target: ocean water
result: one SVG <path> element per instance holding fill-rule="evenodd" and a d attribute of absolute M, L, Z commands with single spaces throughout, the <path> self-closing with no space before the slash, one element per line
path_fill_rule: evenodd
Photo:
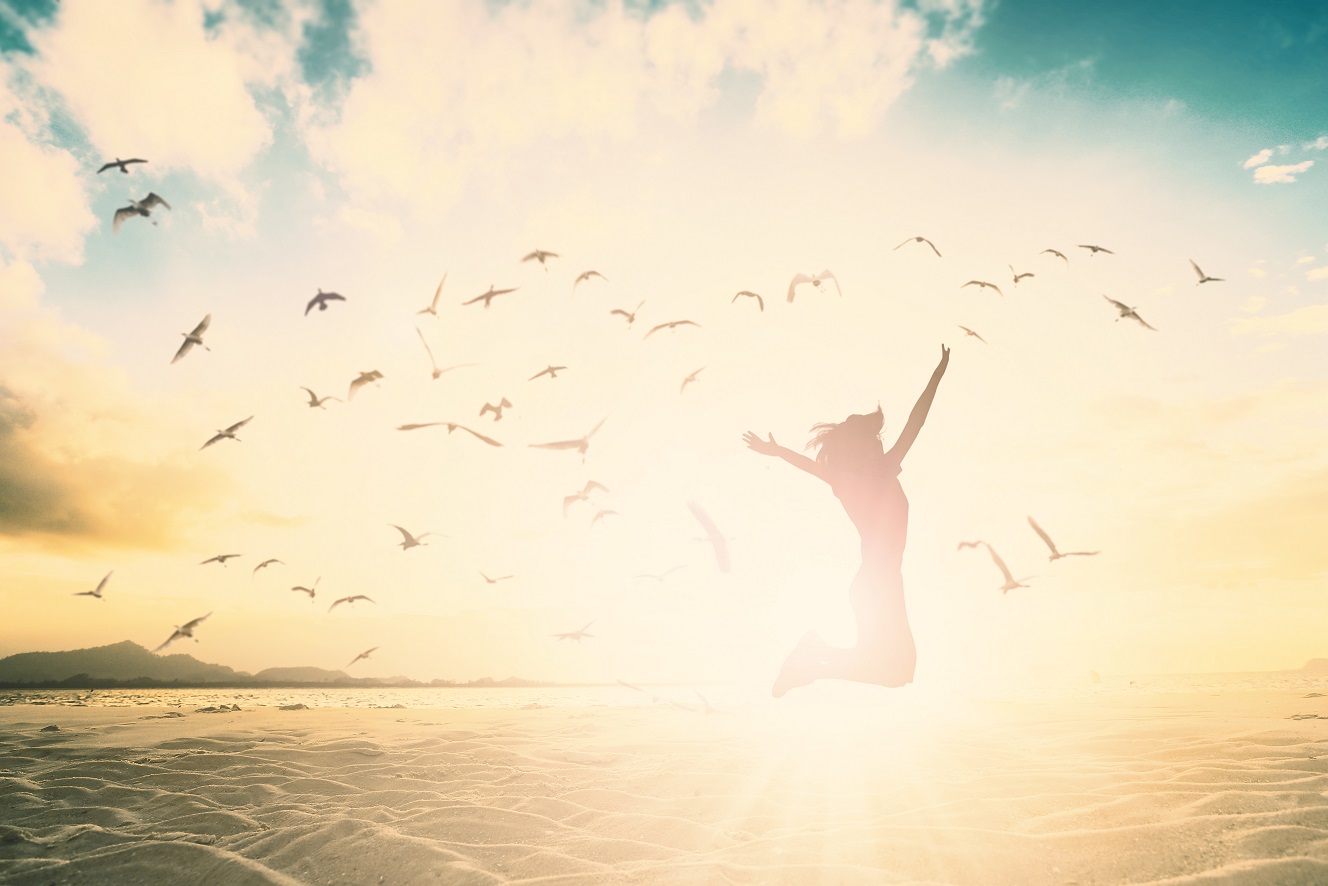
<path fill-rule="evenodd" d="M 767 687 L 750 685 L 646 686 L 637 689 L 615 683 L 603 686 L 517 688 L 414 687 L 183 689 L 168 688 L 73 690 L 35 689 L 0 690 L 0 705 L 21 704 L 120 707 L 170 707 L 189 710 L 235 704 L 243 708 L 273 708 L 301 704 L 307 707 L 441 709 L 493 708 L 528 709 L 555 707 L 650 707 L 660 705 L 702 712 L 708 708 L 729 709 L 769 699 Z M 816 696 L 830 700 L 870 702 L 884 693 L 936 694 L 995 700 L 1046 700 L 1141 694 L 1221 694 L 1246 691 L 1328 692 L 1328 674 L 1302 671 L 1269 672 L 1195 674 L 1082 676 L 995 681 L 982 685 L 920 685 L 900 690 L 836 683 L 817 688 Z"/>

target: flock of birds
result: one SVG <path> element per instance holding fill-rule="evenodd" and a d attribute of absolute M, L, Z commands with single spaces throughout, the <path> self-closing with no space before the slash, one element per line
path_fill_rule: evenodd
<path fill-rule="evenodd" d="M 693 501 L 687 505 L 711 547 L 717 567 L 724 573 L 732 569 L 726 538 L 702 507 Z M 604 484 L 589 479 L 581 489 L 565 495 L 562 505 L 564 518 L 578 504 L 595 508 L 590 526 L 618 513 L 599 504 L 594 498 L 609 491 Z M 378 370 L 367 370 L 349 380 L 345 398 L 320 394 L 304 386 L 308 408 L 326 409 L 326 403 L 352 401 L 360 390 L 385 378 Z M 118 234 L 124 222 L 139 216 L 152 220 L 152 212 L 159 207 L 171 208 L 168 202 L 152 191 L 114 212 L 112 232 Z M 828 268 L 816 274 L 796 273 L 789 282 L 785 300 L 791 304 L 805 285 L 822 292 L 831 283 L 839 296 L 844 295 L 837 278 Z M 608 417 L 595 424 L 582 437 L 527 444 L 531 448 L 576 452 L 584 463 L 592 439 Z M 1027 587 L 1026 579 L 1016 580 L 996 550 L 985 540 L 961 541 L 957 549 L 984 547 L 1002 576 L 1001 592 Z M 174 364 L 186 358 L 195 347 L 210 350 L 204 340 L 213 318 L 207 313 L 183 338 L 170 362 Z M 449 435 L 460 429 L 488 446 L 502 447 L 500 440 L 454 421 L 430 421 L 398 425 L 402 432 L 445 426 Z M 346 295 L 320 288 L 305 305 L 304 316 L 348 301 Z M 500 288 L 492 283 L 486 291 L 459 302 L 460 307 L 479 305 L 487 311 L 496 299 L 518 291 L 516 286 Z M 212 612 L 176 626 L 170 636 L 152 651 L 159 652 L 180 639 L 197 639 L 195 632 Z M 1049 562 L 1066 557 L 1097 555 L 1098 551 L 1061 551 L 1030 515 L 1027 522 L 1050 550 Z M 205 449 L 226 440 L 239 441 L 238 433 L 254 419 L 252 415 L 218 430 L 199 447 Z M 432 380 L 471 363 L 440 367 L 421 328 L 415 328 L 429 361 Z M 656 322 L 642 337 L 702 325 L 687 317 Z M 413 533 L 400 525 L 388 524 L 400 534 L 402 551 L 423 546 L 434 532 Z M 1130 319 L 1155 332 L 1134 307 L 1102 295 L 1118 313 L 1116 320 Z M 479 419 L 490 415 L 495 424 L 513 404 L 504 396 L 479 408 Z M 414 313 L 437 318 L 447 276 L 445 272 L 428 304 Z M 546 273 L 558 253 L 537 248 L 519 260 L 538 263 Z M 764 312 L 767 300 L 760 293 L 744 289 L 733 294 L 731 305 L 745 299 Z M 327 609 L 328 615 L 341 606 L 376 602 L 365 594 L 353 594 L 335 599 Z M 622 318 L 630 331 L 645 303 L 641 300 L 634 309 L 612 308 L 607 314 Z M 577 642 L 596 636 L 588 632 L 594 620 L 577 630 L 552 634 L 559 641 Z M 895 252 L 911 244 L 925 245 L 939 260 L 943 255 L 934 242 L 923 236 L 910 236 L 894 247 Z M 128 175 L 130 165 L 148 163 L 143 158 L 117 159 L 101 166 L 98 173 L 114 168 Z M 576 275 L 571 292 L 594 280 L 609 281 L 600 271 L 591 269 Z M 970 279 L 958 288 L 977 287 L 1005 297 L 1000 285 L 989 280 Z M 527 380 L 556 379 L 568 366 L 549 364 Z M 290 590 L 315 600 L 321 576 L 309 585 L 292 585 Z M 112 574 L 108 572 L 94 589 L 77 593 L 101 600 Z M 1194 260 L 1189 260 L 1200 285 L 1224 280 L 1205 273 Z M 1112 250 L 1095 244 L 1077 244 L 1092 257 L 1114 254 Z M 634 577 L 661 582 L 683 566 L 678 565 L 657 574 L 643 573 Z M 698 381 L 704 365 L 684 376 L 679 386 L 680 393 Z M 1035 276 L 1034 271 L 1018 271 L 1008 263 L 1013 286 Z M 240 554 L 219 554 L 201 562 L 225 565 Z M 345 668 L 364 660 L 381 647 L 374 646 L 354 656 Z M 1053 247 L 1040 252 L 1069 264 L 1069 256 Z M 274 557 L 256 564 L 251 573 L 284 563 Z M 479 572 L 487 585 L 513 578 L 512 574 L 493 577 Z M 965 335 L 986 341 L 975 329 L 959 325 Z"/>

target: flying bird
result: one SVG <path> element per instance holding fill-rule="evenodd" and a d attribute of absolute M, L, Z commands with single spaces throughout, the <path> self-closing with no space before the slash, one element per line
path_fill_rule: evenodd
<path fill-rule="evenodd" d="M 373 599 L 365 595 L 358 594 L 337 599 L 331 605 L 328 610 L 329 615 L 338 605 L 343 603 L 352 604 L 360 600 L 364 600 L 373 603 L 377 603 Z"/>
<path fill-rule="evenodd" d="M 565 519 L 571 505 L 580 501 L 588 501 L 590 492 L 597 490 L 609 493 L 609 489 L 604 485 L 593 480 L 588 480 L 581 491 L 564 497 L 563 502 L 563 514 Z"/>
<path fill-rule="evenodd" d="M 198 625 L 209 617 L 212 613 L 210 612 L 203 616 L 192 620 L 182 625 L 176 626 L 174 632 L 161 644 L 152 651 L 154 653 L 158 652 L 177 639 L 187 638 L 194 639 L 197 643 L 197 638 L 192 634 Z"/>
<path fill-rule="evenodd" d="M 147 163 L 147 159 L 135 158 L 126 159 L 122 160 L 118 158 L 116 160 L 103 164 L 97 171 L 97 175 L 111 168 L 117 168 L 123 173 L 127 175 L 129 171 L 127 167 L 130 164 Z"/>
<path fill-rule="evenodd" d="M 453 370 L 457 368 L 462 368 L 478 365 L 473 363 L 468 363 L 458 364 L 443 368 L 438 367 L 431 349 L 428 344 L 421 330 L 416 326 L 416 331 L 427 354 L 431 365 L 431 378 L 435 380 L 445 373 Z"/>
<path fill-rule="evenodd" d="M 616 510 L 608 509 L 600 509 L 591 520 L 590 525 L 593 526 L 602 519 L 608 516 L 612 516 L 621 515 Z"/>
<path fill-rule="evenodd" d="M 570 632 L 560 633 L 556 633 L 552 635 L 560 640 L 572 640 L 577 642 L 586 637 L 595 637 L 587 633 L 587 629 L 593 624 L 593 620 L 580 629 Z"/>
<path fill-rule="evenodd" d="M 694 371 L 684 378 L 680 386 L 680 393 L 684 390 L 688 384 L 696 381 L 699 374 L 706 367 L 701 367 Z"/>
<path fill-rule="evenodd" d="M 509 574 L 509 575 L 500 576 L 491 578 L 481 571 L 480 574 L 487 584 L 495 584 L 500 581 L 513 578 L 514 576 Z"/>
<path fill-rule="evenodd" d="M 1008 265 L 1013 276 L 1013 281 L 1016 286 L 1022 278 L 1035 276 L 1034 273 L 1030 272 L 1019 273 L 1014 270 L 1012 265 Z"/>
<path fill-rule="evenodd" d="M 528 381 L 534 380 L 542 376 L 547 375 L 552 379 L 557 377 L 557 373 L 568 368 L 565 366 L 555 366 L 550 364 L 544 369 L 529 378 Z"/>
<path fill-rule="evenodd" d="M 620 315 L 626 318 L 629 329 L 635 321 L 636 317 L 636 313 L 643 305 L 645 301 L 641 301 L 633 311 L 629 312 L 623 309 L 613 309 L 609 311 L 610 315 Z"/>
<path fill-rule="evenodd" d="M 458 429 L 466 431 L 489 445 L 497 447 L 503 446 L 500 442 L 457 423 L 440 421 L 438 422 L 414 423 L 399 425 L 396 430 L 407 431 L 438 426 L 447 426 L 449 434 Z"/>
<path fill-rule="evenodd" d="M 589 270 L 580 274 L 575 280 L 573 286 L 573 295 L 575 292 L 577 287 L 580 283 L 588 280 L 592 277 L 599 277 L 607 282 L 607 277 L 596 270 Z"/>
<path fill-rule="evenodd" d="M 241 554 L 221 554 L 212 557 L 200 562 L 199 565 L 205 565 L 212 562 L 216 562 L 226 567 L 228 559 L 230 559 L 242 556 Z"/>
<path fill-rule="evenodd" d="M 319 288 L 317 294 L 308 302 L 304 314 L 307 315 L 316 305 L 321 312 L 327 310 L 329 301 L 344 301 L 347 299 L 342 295 L 335 292 L 325 292 Z"/>
<path fill-rule="evenodd" d="M 294 592 L 302 592 L 307 594 L 312 602 L 314 601 L 316 594 L 316 586 L 321 579 L 320 575 L 315 581 L 312 586 L 293 586 L 289 589 Z"/>
<path fill-rule="evenodd" d="M 573 440 L 568 440 L 537 444 L 527 444 L 531 448 L 541 448 L 555 450 L 576 450 L 581 454 L 583 463 L 589 445 L 589 441 L 607 419 L 607 417 L 598 423 L 584 437 Z"/>
<path fill-rule="evenodd" d="M 473 304 L 477 302 L 483 301 L 484 309 L 488 308 L 492 299 L 500 295 L 507 294 L 516 291 L 517 287 L 499 290 L 492 285 L 488 291 L 472 299 L 462 302 L 462 306 Z"/>
<path fill-rule="evenodd" d="M 107 583 L 113 572 L 107 573 L 101 580 L 95 588 L 87 591 L 77 592 L 73 595 L 85 595 L 93 597 L 97 599 L 103 599 L 102 593 Z"/>
<path fill-rule="evenodd" d="M 896 251 L 903 246 L 910 242 L 925 243 L 933 250 L 938 257 L 941 257 L 941 253 L 930 240 L 922 236 L 916 236 L 905 239 L 891 251 Z"/>
<path fill-rule="evenodd" d="M 135 216 L 141 216 L 149 219 L 156 226 L 156 221 L 151 219 L 151 211 L 159 205 L 171 210 L 170 204 L 155 193 L 150 192 L 143 200 L 130 200 L 130 205 L 116 210 L 113 217 L 113 234 L 118 234 L 120 228 L 125 220 Z"/>
<path fill-rule="evenodd" d="M 1118 310 L 1119 314 L 1115 321 L 1128 317 L 1135 320 L 1148 329 L 1156 331 L 1155 327 L 1153 327 L 1145 321 L 1136 313 L 1136 309 L 1108 297 L 1104 293 L 1103 297 L 1109 302 Z"/>
<path fill-rule="evenodd" d="M 646 573 L 634 575 L 634 579 L 650 579 L 661 583 L 667 576 L 680 569 L 685 568 L 681 564 L 672 567 L 661 573 Z"/>
<path fill-rule="evenodd" d="M 381 647 L 373 647 L 359 654 L 348 663 L 345 667 L 350 667 L 360 660 L 367 660 L 373 652 Z"/>
<path fill-rule="evenodd" d="M 984 338 L 974 330 L 973 330 L 961 324 L 957 326 L 968 335 L 976 338 L 984 343 L 986 343 Z"/>
<path fill-rule="evenodd" d="M 416 312 L 418 314 L 430 314 L 437 317 L 437 307 L 441 292 L 446 279 L 446 272 L 439 283 L 431 302 L 427 307 Z"/>
<path fill-rule="evenodd" d="M 966 283 L 962 284 L 960 288 L 964 288 L 975 284 L 981 288 L 990 288 L 997 292 L 997 294 L 1003 297 L 1003 293 L 998 286 L 989 282 L 977 280 L 971 280 Z"/>
<path fill-rule="evenodd" d="M 539 262 L 547 272 L 546 259 L 560 256 L 556 253 L 544 250 L 536 249 L 522 258 L 521 261 L 524 262 L 534 260 Z"/>
<path fill-rule="evenodd" d="M 1004 580 L 1003 584 L 998 589 L 1005 593 L 1017 587 L 1028 587 L 1030 586 L 1014 579 L 1004 562 L 988 542 L 980 540 L 969 542 L 960 542 L 958 546 L 960 550 L 968 547 L 985 546 L 995 564 L 1001 572 Z"/>
<path fill-rule="evenodd" d="M 1095 245 L 1083 244 L 1079 244 L 1079 248 L 1082 248 L 1090 250 L 1090 255 L 1095 255 L 1100 252 L 1111 254 L 1115 253 L 1106 248 Z"/>
<path fill-rule="evenodd" d="M 284 565 L 283 561 L 275 558 L 269 558 L 259 563 L 251 572 L 251 576 L 261 569 L 274 564 L 279 564 Z"/>
<path fill-rule="evenodd" d="M 199 449 L 204 449 L 221 440 L 225 439 L 229 439 L 241 442 L 235 433 L 255 417 L 251 416 L 224 429 L 219 430 L 206 442 Z"/>
<path fill-rule="evenodd" d="M 356 393 L 363 387 L 380 379 L 384 378 L 383 374 L 375 369 L 370 371 L 362 372 L 349 384 L 348 395 L 348 400 L 353 399 Z"/>
<path fill-rule="evenodd" d="M 747 290 L 743 290 L 736 293 L 734 297 L 731 299 L 731 303 L 736 302 L 739 297 L 747 296 L 756 299 L 758 305 L 758 309 L 763 313 L 764 303 L 763 297 L 754 292 Z"/>
<path fill-rule="evenodd" d="M 1039 254 L 1051 254 L 1062 259 L 1066 263 L 1068 264 L 1068 258 L 1061 252 L 1055 249 L 1048 248 L 1041 251 Z"/>
<path fill-rule="evenodd" d="M 498 421 L 502 419 L 503 409 L 513 406 L 504 396 L 497 405 L 492 403 L 486 402 L 479 412 L 480 418 L 491 412 L 494 414 L 494 422 Z"/>
<path fill-rule="evenodd" d="M 1197 285 L 1209 282 L 1224 282 L 1225 278 L 1217 278 L 1206 275 L 1195 262 L 1191 258 L 1190 263 L 1199 278 Z"/>
<path fill-rule="evenodd" d="M 679 326 L 688 325 L 700 327 L 700 324 L 693 321 L 684 319 L 680 320 L 671 321 L 659 324 L 653 327 L 642 338 L 649 338 L 653 333 L 662 329 L 674 329 Z"/>
<path fill-rule="evenodd" d="M 1053 562 L 1058 559 L 1069 556 L 1091 556 L 1100 553 L 1099 551 L 1082 551 L 1060 552 L 1050 537 L 1037 523 L 1030 515 L 1027 518 L 1029 524 L 1050 550 L 1049 562 Z"/>
<path fill-rule="evenodd" d="M 804 283 L 809 282 L 819 290 L 823 281 L 827 279 L 832 280 L 835 284 L 838 294 L 842 296 L 842 291 L 833 273 L 827 269 L 819 273 L 811 276 L 800 273 L 793 277 L 788 288 L 787 301 L 793 303 L 796 287 Z"/>
<path fill-rule="evenodd" d="M 209 326 L 211 321 L 211 314 L 209 313 L 188 333 L 182 333 L 184 340 L 175 354 L 171 362 L 172 364 L 178 361 L 188 353 L 195 344 L 201 346 L 206 350 L 211 350 L 203 343 L 202 336 Z"/>
<path fill-rule="evenodd" d="M 730 559 L 727 547 L 727 541 L 708 514 L 695 501 L 688 501 L 688 508 L 701 525 L 706 535 L 706 540 L 711 544 L 720 571 L 726 573 L 730 571 Z"/>
<path fill-rule="evenodd" d="M 418 535 L 413 535 L 399 525 L 393 524 L 387 524 L 399 530 L 403 537 L 403 541 L 398 544 L 404 551 L 417 546 L 425 546 L 425 543 L 419 540 L 427 536 L 437 534 L 432 532 L 425 532 Z"/>
<path fill-rule="evenodd" d="M 301 386 L 301 390 L 303 390 L 309 394 L 309 399 L 308 406 L 311 408 L 326 408 L 322 405 L 329 400 L 334 400 L 338 402 L 342 402 L 339 398 L 329 395 L 320 398 L 309 388 Z"/>

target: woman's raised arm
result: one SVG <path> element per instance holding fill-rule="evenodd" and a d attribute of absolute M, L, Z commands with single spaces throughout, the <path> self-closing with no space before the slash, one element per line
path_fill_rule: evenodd
<path fill-rule="evenodd" d="M 899 437 L 887 454 L 890 459 L 896 463 L 901 462 L 916 438 L 926 418 L 940 381 L 948 364 L 949 348 L 942 344 L 942 356 L 926 388 L 911 411 L 909 418 Z"/>
<path fill-rule="evenodd" d="M 826 479 L 822 470 L 822 466 L 813 459 L 777 444 L 770 433 L 765 441 L 751 431 L 744 433 L 743 439 L 752 450 L 763 455 L 780 457 L 788 463 L 821 479 Z"/>

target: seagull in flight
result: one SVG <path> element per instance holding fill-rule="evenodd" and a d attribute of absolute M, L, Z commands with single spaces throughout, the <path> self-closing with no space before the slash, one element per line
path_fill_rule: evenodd
<path fill-rule="evenodd" d="M 838 294 L 842 296 L 842 291 L 833 273 L 828 270 L 824 270 L 816 275 L 797 274 L 791 279 L 787 294 L 787 302 L 792 303 L 794 299 L 796 286 L 809 282 L 819 290 L 823 281 L 827 279 L 834 281 Z"/>
<path fill-rule="evenodd" d="M 147 163 L 147 159 L 138 158 L 122 159 L 116 158 L 116 160 L 103 164 L 97 171 L 97 175 L 111 168 L 117 168 L 123 173 L 127 175 L 129 171 L 127 167 L 130 164 Z"/>
<path fill-rule="evenodd" d="M 915 236 L 907 238 L 894 248 L 892 251 L 896 251 L 903 246 L 910 242 L 925 243 L 934 251 L 937 257 L 941 257 L 941 253 L 930 240 L 922 236 Z"/>
<path fill-rule="evenodd" d="M 1003 297 L 1003 293 L 998 286 L 989 282 L 977 280 L 971 280 L 966 283 L 962 284 L 960 288 L 964 288 L 975 284 L 981 288 L 990 288 L 997 292 L 997 294 Z"/>
<path fill-rule="evenodd" d="M 207 350 L 211 350 L 203 343 L 202 336 L 209 326 L 211 321 L 211 314 L 209 313 L 188 333 L 182 333 L 184 340 L 175 354 L 171 362 L 172 364 L 178 361 L 188 353 L 194 345 L 198 345 Z"/>
<path fill-rule="evenodd" d="M 76 596 L 85 595 L 93 597 L 97 599 L 103 599 L 103 591 L 107 583 L 113 572 L 107 573 L 101 580 L 94 589 L 75 593 Z"/>
<path fill-rule="evenodd" d="M 204 449 L 221 440 L 225 439 L 229 439 L 241 442 L 235 433 L 255 417 L 251 416 L 224 429 L 219 430 L 206 442 L 199 449 Z"/>
<path fill-rule="evenodd" d="M 957 326 L 968 335 L 976 338 L 985 344 L 985 339 L 975 331 L 961 324 Z"/>
<path fill-rule="evenodd" d="M 521 261 L 524 262 L 534 260 L 539 262 L 547 273 L 547 268 L 546 259 L 560 256 L 556 253 L 544 250 L 536 249 L 522 258 Z"/>
<path fill-rule="evenodd" d="M 969 542 L 960 542 L 958 546 L 960 550 L 969 547 L 976 547 L 981 544 L 986 547 L 994 563 L 1002 573 L 1004 582 L 998 589 L 1005 593 L 1015 588 L 1030 586 L 1014 579 L 1004 562 L 988 542 L 980 540 Z"/>
<path fill-rule="evenodd" d="M 1019 273 L 1014 270 L 1012 265 L 1008 265 L 1013 276 L 1013 281 L 1016 287 L 1022 278 L 1035 276 L 1034 273 L 1030 272 Z"/>
<path fill-rule="evenodd" d="M 1148 329 L 1155 331 L 1157 330 L 1141 318 L 1136 312 L 1135 308 L 1126 305 L 1108 297 L 1104 293 L 1103 297 L 1109 302 L 1118 310 L 1119 314 L 1116 320 L 1128 317 L 1135 320 Z"/>
<path fill-rule="evenodd" d="M 446 272 L 439 283 L 431 302 L 427 307 L 416 312 L 418 314 L 430 314 L 437 317 L 437 308 L 441 292 L 447 276 Z"/>
<path fill-rule="evenodd" d="M 396 430 L 407 431 L 438 426 L 447 426 L 449 434 L 458 429 L 463 430 L 492 446 L 499 447 L 503 446 L 500 442 L 489 437 L 457 423 L 442 421 L 438 422 L 414 423 L 399 425 Z"/>
<path fill-rule="evenodd" d="M 570 632 L 560 633 L 556 633 L 552 635 L 560 640 L 571 640 L 579 643 L 584 637 L 592 637 L 596 636 L 587 633 L 587 629 L 593 624 L 593 620 L 580 629 Z"/>
<path fill-rule="evenodd" d="M 616 510 L 608 509 L 600 509 L 591 520 L 590 524 L 592 527 L 600 520 L 608 516 L 614 516 L 621 515 Z"/>
<path fill-rule="evenodd" d="M 320 311 L 327 310 L 329 301 L 344 301 L 347 299 L 342 295 L 335 292 L 325 292 L 319 288 L 317 293 L 307 304 L 304 314 L 306 317 L 316 304 Z"/>
<path fill-rule="evenodd" d="M 645 301 L 641 301 L 633 311 L 629 312 L 623 309 L 613 309 L 609 311 L 609 315 L 620 315 L 626 318 L 629 329 L 635 321 L 636 317 L 636 313 L 643 305 Z"/>
<path fill-rule="evenodd" d="M 497 405 L 492 403 L 486 402 L 480 411 L 480 418 L 491 411 L 494 415 L 494 422 L 498 421 L 502 419 L 503 409 L 513 406 L 504 396 Z"/>
<path fill-rule="evenodd" d="M 495 577 L 490 577 L 481 571 L 480 574 L 487 584 L 493 585 L 500 581 L 513 578 L 513 575 L 507 575 Z"/>
<path fill-rule="evenodd" d="M 441 375 L 454 369 L 468 367 L 478 365 L 473 363 L 468 363 L 458 364 L 443 368 L 438 367 L 431 349 L 428 344 L 421 330 L 416 326 L 416 331 L 427 354 L 431 365 L 431 378 L 434 380 L 438 379 Z"/>
<path fill-rule="evenodd" d="M 226 567 L 228 559 L 230 559 L 242 556 L 241 554 L 221 554 L 212 557 L 200 562 L 199 565 L 205 565 L 212 562 L 216 562 Z"/>
<path fill-rule="evenodd" d="M 507 294 L 516 291 L 517 287 L 499 290 L 492 285 L 488 291 L 472 299 L 462 302 L 462 306 L 473 304 L 477 302 L 483 301 L 484 309 L 488 308 L 492 299 L 500 295 Z"/>
<path fill-rule="evenodd" d="M 700 324 L 688 319 L 671 321 L 659 324 L 651 328 L 642 339 L 648 338 L 655 332 L 664 329 L 668 329 L 672 330 L 679 326 L 688 325 L 700 327 Z"/>
<path fill-rule="evenodd" d="M 1114 255 L 1114 252 L 1109 249 L 1100 246 L 1087 244 L 1079 244 L 1079 248 L 1082 248 L 1090 250 L 1090 255 L 1095 255 L 1100 252 Z"/>
<path fill-rule="evenodd" d="M 1068 264 L 1068 258 L 1061 252 L 1052 248 L 1048 248 L 1041 251 L 1039 254 L 1051 254 L 1062 259 L 1064 262 Z"/>
<path fill-rule="evenodd" d="M 289 589 L 294 592 L 302 592 L 307 594 L 312 602 L 314 601 L 316 594 L 316 587 L 321 579 L 320 575 L 315 581 L 312 586 L 293 586 Z"/>
<path fill-rule="evenodd" d="M 260 570 L 270 565 L 277 564 L 285 565 L 283 562 L 275 558 L 270 558 L 261 562 L 256 566 L 254 568 L 251 573 L 251 577 Z"/>
<path fill-rule="evenodd" d="M 589 270 L 578 275 L 573 285 L 573 295 L 575 292 L 577 287 L 580 283 L 588 280 L 592 277 L 599 277 L 607 282 L 607 278 L 601 273 L 596 270 Z"/>
<path fill-rule="evenodd" d="M 730 559 L 727 547 L 727 540 L 707 513 L 694 501 L 688 501 L 688 508 L 701 525 L 706 535 L 706 539 L 712 546 L 718 566 L 721 572 L 728 573 L 730 569 Z"/>
<path fill-rule="evenodd" d="M 331 604 L 328 610 L 329 615 L 338 605 L 343 603 L 352 604 L 360 600 L 364 600 L 373 603 L 377 603 L 373 599 L 365 595 L 356 594 L 338 599 Z"/>
<path fill-rule="evenodd" d="M 547 375 L 552 379 L 557 378 L 557 373 L 568 368 L 565 366 L 555 366 L 551 364 L 544 369 L 529 378 L 528 381 L 532 381 L 542 376 Z"/>
<path fill-rule="evenodd" d="M 1030 515 L 1027 518 L 1029 524 L 1051 551 L 1049 558 L 1049 562 L 1053 562 L 1058 559 L 1069 556 L 1091 556 L 1100 553 L 1099 551 L 1082 551 L 1060 552 L 1050 537 L 1037 523 Z"/>
<path fill-rule="evenodd" d="M 155 193 L 150 192 L 147 196 L 140 200 L 130 200 L 130 205 L 116 210 L 113 217 L 113 234 L 118 234 L 120 228 L 124 221 L 135 216 L 141 216 L 149 219 L 153 225 L 158 224 L 151 217 L 151 211 L 158 206 L 165 206 L 169 211 L 171 208 L 170 204 Z"/>
<path fill-rule="evenodd" d="M 359 654 L 348 663 L 345 667 L 350 667 L 360 660 L 367 660 L 373 652 L 381 647 L 373 647 Z"/>
<path fill-rule="evenodd" d="M 680 386 L 680 393 L 684 390 L 688 384 L 696 381 L 699 374 L 705 367 L 701 367 L 694 371 L 685 378 L 683 380 Z"/>
<path fill-rule="evenodd" d="M 348 395 L 348 400 L 353 399 L 356 393 L 363 387 L 380 379 L 384 378 L 383 374 L 375 369 L 367 372 L 362 372 L 349 384 Z"/>
<path fill-rule="evenodd" d="M 325 408 L 323 404 L 329 400 L 334 400 L 338 402 L 343 402 L 338 398 L 330 395 L 319 398 L 310 388 L 301 386 L 301 390 L 303 390 L 309 394 L 309 399 L 308 406 L 311 408 Z"/>
<path fill-rule="evenodd" d="M 1225 278 L 1217 278 L 1206 275 L 1195 262 L 1191 258 L 1190 263 L 1199 278 L 1197 285 L 1209 282 L 1224 282 Z"/>
<path fill-rule="evenodd" d="M 758 294 L 748 290 L 743 290 L 736 293 L 734 297 L 731 300 L 731 304 L 737 301 L 739 297 L 747 296 L 756 299 L 758 305 L 758 309 L 763 313 L 764 305 L 764 299 Z"/>
<path fill-rule="evenodd" d="M 672 567 L 661 573 L 646 573 L 634 575 L 634 579 L 649 579 L 662 583 L 667 576 L 685 567 L 681 564 Z"/>
<path fill-rule="evenodd" d="M 572 504 L 581 501 L 588 501 L 591 492 L 597 490 L 608 493 L 609 489 L 599 482 L 592 480 L 588 480 L 581 491 L 564 497 L 563 502 L 563 515 L 565 519 L 569 509 Z"/>
<path fill-rule="evenodd" d="M 528 444 L 529 448 L 541 448 L 555 450 L 575 450 L 581 454 L 583 463 L 588 449 L 590 439 L 599 429 L 607 418 L 607 417 L 598 423 L 584 437 L 573 440 L 556 441 L 548 443 Z"/>
<path fill-rule="evenodd" d="M 404 551 L 417 546 L 425 546 L 425 543 L 419 540 L 427 536 L 437 534 L 432 532 L 425 532 L 414 536 L 401 526 L 394 524 L 388 524 L 398 530 L 403 535 L 403 541 L 398 544 Z"/>
<path fill-rule="evenodd" d="M 192 620 L 182 625 L 176 626 L 174 632 L 161 644 L 152 651 L 154 653 L 158 652 L 177 639 L 187 638 L 194 639 L 197 643 L 197 638 L 192 634 L 198 625 L 209 617 L 212 613 L 210 612 L 203 616 Z"/>

